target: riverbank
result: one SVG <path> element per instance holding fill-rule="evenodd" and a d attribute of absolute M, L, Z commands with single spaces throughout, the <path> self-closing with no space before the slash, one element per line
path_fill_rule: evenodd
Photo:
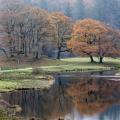
<path fill-rule="evenodd" d="M 17 65 L 16 66 L 15 62 L 13 66 L 13 61 L 9 62 L 7 60 L 6 64 L 2 64 L 1 66 L 0 77 L 0 90 L 1 92 L 10 91 L 16 89 L 22 89 L 37 88 L 35 89 L 42 88 L 48 88 L 54 81 L 54 79 L 51 74 L 56 73 L 75 72 L 79 72 L 96 71 L 115 70 L 117 69 L 118 71 L 120 68 L 120 57 L 119 59 L 107 58 L 104 59 L 104 64 L 95 63 L 91 63 L 89 62 L 89 58 L 69 58 L 65 59 L 57 60 L 44 59 L 37 61 L 32 62 L 28 62 Z M 97 58 L 94 59 L 97 61 Z"/>
<path fill-rule="evenodd" d="M 75 58 L 68 58 L 59 60 L 47 59 L 43 59 L 39 60 L 32 62 L 34 61 L 25 61 L 20 64 L 18 64 L 14 61 L 0 61 L 1 72 L 7 72 L 5 73 L 12 72 L 30 72 L 35 69 L 37 68 L 41 70 L 43 71 L 41 72 L 47 73 L 64 72 L 68 72 L 73 71 L 71 72 L 82 71 L 90 71 L 88 70 L 94 71 L 115 69 L 120 69 L 120 58 L 115 59 L 113 58 L 104 58 L 104 63 L 102 64 L 97 63 L 99 62 L 93 63 L 88 62 L 90 61 L 89 58 L 85 57 L 81 58 L 77 57 Z M 97 58 L 93 58 L 97 61 L 99 60 Z"/>
<path fill-rule="evenodd" d="M 48 88 L 53 84 L 54 80 L 54 79 L 51 75 L 43 74 L 38 74 L 38 72 L 37 71 L 29 72 L 19 72 L 21 71 L 17 72 L 1 73 L 0 78 L 0 92 L 4 92 L 11 91 L 17 89 L 39 89 L 39 88 L 41 89 Z"/>

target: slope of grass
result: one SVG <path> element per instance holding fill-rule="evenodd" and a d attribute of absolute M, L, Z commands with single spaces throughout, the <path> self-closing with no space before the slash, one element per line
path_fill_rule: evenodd
<path fill-rule="evenodd" d="M 120 58 L 116 59 L 112 58 L 105 58 L 104 60 L 104 64 L 100 64 L 96 62 L 97 63 L 90 63 L 89 60 L 90 62 L 89 58 L 85 57 L 81 58 L 77 57 L 78 58 L 70 58 L 58 60 L 49 60 L 51 59 L 40 60 L 36 62 L 34 62 L 31 64 L 27 63 L 25 64 L 21 64 L 17 66 L 12 66 L 12 67 L 8 65 L 9 66 L 2 66 L 3 73 L 4 72 L 32 72 L 33 69 L 36 68 L 42 68 L 43 72 L 47 73 L 50 72 L 50 73 L 57 72 L 62 72 L 77 71 L 81 71 L 92 70 L 90 71 L 99 70 L 105 70 L 116 69 L 120 69 Z M 99 60 L 97 58 L 93 58 L 97 61 Z"/>

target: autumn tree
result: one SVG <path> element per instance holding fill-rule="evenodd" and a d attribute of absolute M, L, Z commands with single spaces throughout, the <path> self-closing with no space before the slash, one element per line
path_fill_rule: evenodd
<path fill-rule="evenodd" d="M 89 56 L 91 60 L 91 62 L 94 62 L 93 57 L 95 53 L 96 55 L 97 47 L 97 40 L 95 40 L 99 37 L 97 36 L 100 36 L 105 32 L 108 30 L 99 22 L 91 19 L 86 19 L 84 20 L 78 21 L 74 24 L 72 36 L 71 40 L 68 42 L 68 46 L 70 49 L 71 47 L 73 51 L 78 54 L 84 54 Z"/>
<path fill-rule="evenodd" d="M 115 57 L 120 56 L 120 36 L 119 31 L 115 30 L 111 28 L 108 28 L 108 32 L 107 32 L 98 38 L 98 49 L 97 53 L 99 57 L 99 62 L 102 63 L 103 63 L 103 58 L 106 57 Z"/>
<path fill-rule="evenodd" d="M 14 42 L 15 41 L 13 35 L 14 37 L 15 32 L 14 29 L 15 31 L 15 26 L 17 19 L 17 15 L 18 15 L 20 10 L 24 9 L 24 6 L 23 1 L 15 0 L 12 1 L 6 0 L 5 1 L 1 0 L 1 5 L 2 3 L 1 11 L 2 9 L 3 15 L 1 21 L 0 25 L 1 24 L 3 27 L 4 25 L 5 33 L 6 31 L 8 37 L 6 37 L 8 40 L 9 45 L 7 46 L 9 46 L 10 56 L 13 56 Z M 6 41 L 5 39 L 2 41 Z"/>
<path fill-rule="evenodd" d="M 4 54 L 8 59 L 8 53 L 7 55 L 6 47 L 7 43 L 6 45 L 6 40 L 4 40 L 4 41 L 2 40 L 6 38 L 6 34 L 3 26 L 2 25 L 2 17 L 3 15 L 0 11 L 0 19 L 1 17 L 0 22 L 0 54 Z"/>
<path fill-rule="evenodd" d="M 51 16 L 53 22 L 54 28 L 55 26 L 55 30 L 54 33 L 55 31 L 55 36 L 57 49 L 58 53 L 57 51 L 57 59 L 60 59 L 61 53 L 64 52 L 71 50 L 67 48 L 66 42 L 67 38 L 71 35 L 72 23 L 72 22 L 69 17 L 66 16 L 61 13 L 57 12 L 56 13 L 52 13 Z"/>
<path fill-rule="evenodd" d="M 29 42 L 27 42 L 29 46 L 28 45 L 29 52 L 33 51 L 31 52 L 34 53 L 34 58 L 39 59 L 37 58 L 41 58 L 42 52 L 42 50 L 44 46 L 48 41 L 49 43 L 50 36 L 51 38 L 52 29 L 50 25 L 50 22 L 49 15 L 46 11 L 36 8 L 30 8 L 28 11 L 28 13 L 25 12 L 25 15 L 26 13 L 28 17 L 26 19 L 27 26 L 26 27 L 26 33 L 27 41 Z M 24 14 L 23 16 L 25 16 Z"/>
<path fill-rule="evenodd" d="M 115 30 L 113 30 L 109 27 L 102 23 L 98 21 L 90 19 L 83 19 L 85 20 L 77 21 L 75 24 L 73 28 L 72 38 L 71 39 L 68 43 L 68 47 L 72 49 L 75 53 L 80 54 L 88 55 L 90 58 L 92 63 L 93 61 L 94 63 L 93 56 L 98 56 L 100 61 L 98 62 L 102 63 L 105 56 L 109 56 L 110 52 L 111 53 L 115 55 L 119 48 L 115 46 L 117 45 L 116 44 L 115 39 L 118 39 L 119 42 L 119 34 L 116 33 Z"/>
<path fill-rule="evenodd" d="M 18 8 L 14 7 L 12 8 L 17 8 L 15 9 L 14 10 L 7 8 L 5 8 L 5 13 L 3 18 L 2 23 L 4 27 L 8 37 L 7 37 L 10 54 L 10 57 L 16 57 L 19 63 L 21 56 L 25 56 L 25 57 L 29 56 L 36 59 L 39 59 L 43 53 L 43 51 L 44 47 L 52 41 L 52 33 L 53 28 L 50 22 L 51 22 L 51 20 L 48 13 L 44 10 L 38 8 L 26 6 L 26 7 L 19 11 L 17 9 Z M 15 5 L 16 7 L 16 3 Z M 14 6 L 14 3 L 13 5 Z"/>
<path fill-rule="evenodd" d="M 6 50 L 7 44 L 6 43 L 7 41 L 5 40 L 9 37 L 6 37 L 7 35 L 4 28 L 1 23 L 2 21 L 1 20 L 3 19 L 0 19 L 0 55 L 3 55 L 4 54 L 8 60 L 9 56 L 8 58 L 7 48 Z M 0 18 L 2 16 L 0 13 Z"/>

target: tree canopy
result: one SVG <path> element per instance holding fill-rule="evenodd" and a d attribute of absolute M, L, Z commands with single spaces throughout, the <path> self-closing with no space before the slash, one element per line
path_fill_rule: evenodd
<path fill-rule="evenodd" d="M 78 21 L 75 23 L 73 28 L 72 37 L 70 41 L 68 43 L 68 47 L 71 48 L 72 48 L 73 52 L 77 53 L 78 54 L 82 54 L 87 55 L 91 58 L 91 62 L 94 62 L 92 56 L 96 56 L 100 57 L 100 61 L 102 64 L 102 60 L 101 59 L 105 56 L 109 56 L 110 53 L 113 52 L 113 54 L 119 51 L 120 49 L 117 48 L 115 44 L 116 44 L 115 40 L 116 38 L 120 40 L 119 37 L 120 37 L 118 32 L 117 32 L 111 28 L 107 26 L 101 22 L 91 19 L 83 19 L 85 20 Z"/>

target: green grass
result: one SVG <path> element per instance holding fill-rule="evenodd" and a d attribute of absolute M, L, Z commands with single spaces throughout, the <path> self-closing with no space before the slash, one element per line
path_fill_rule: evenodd
<path fill-rule="evenodd" d="M 15 71 L 17 72 L 12 72 L 2 73 L 0 76 L 0 92 L 3 91 L 1 92 L 9 91 L 17 89 L 27 89 L 31 88 L 29 89 L 33 88 L 36 89 L 34 88 L 38 89 L 38 88 L 40 89 L 47 88 L 53 83 L 54 79 L 51 75 L 49 75 L 37 73 L 39 71 L 35 72 L 37 71 L 31 72 L 19 72 Z"/>
<path fill-rule="evenodd" d="M 87 64 L 89 65 L 85 64 L 81 65 L 82 64 L 71 64 L 67 65 L 63 65 L 57 66 L 52 66 L 42 67 L 44 71 L 49 73 L 58 72 L 68 72 L 75 71 L 73 72 L 82 71 L 90 71 L 105 70 L 111 70 L 109 69 L 111 68 L 106 66 L 106 67 L 99 65 L 91 65 Z"/>
<path fill-rule="evenodd" d="M 120 58 L 116 59 L 112 58 L 104 58 L 104 64 L 100 64 L 96 62 L 97 63 L 92 63 L 88 62 L 90 61 L 88 57 L 78 58 L 78 57 L 76 58 L 70 58 L 58 60 L 48 60 L 44 62 L 45 63 L 39 65 L 39 62 L 37 65 L 33 65 L 33 66 L 28 64 L 27 64 L 24 69 L 24 65 L 18 65 L 20 66 L 16 69 L 8 67 L 8 70 L 5 66 L 6 69 L 2 71 L 5 72 L 32 72 L 33 68 L 33 67 L 36 68 L 40 68 L 46 73 L 61 72 L 78 71 L 89 71 L 102 70 L 119 69 L 120 69 Z M 93 58 L 97 61 L 99 60 L 97 58 Z M 2 69 L 4 69 L 3 66 Z"/>
<path fill-rule="evenodd" d="M 120 58 L 116 59 L 110 58 L 105 58 L 104 60 L 104 64 L 100 64 L 96 62 L 97 63 L 91 63 L 89 62 L 89 58 L 80 58 L 76 57 L 78 58 L 70 58 L 58 60 L 48 60 L 39 66 L 38 63 L 36 66 L 26 65 L 29 67 L 25 68 L 22 68 L 25 66 L 21 65 L 18 69 L 11 68 L 13 69 L 5 70 L 1 70 L 0 77 L 0 91 L 8 91 L 16 89 L 33 88 L 42 88 L 47 87 L 51 84 L 49 84 L 49 80 L 53 79 L 55 79 L 50 77 L 46 74 L 51 73 L 69 72 L 88 71 L 98 71 L 107 70 L 116 69 L 120 70 Z M 97 60 L 99 59 L 95 58 L 96 61 L 99 61 Z"/>
<path fill-rule="evenodd" d="M 14 82 L 10 81 L 0 81 L 0 91 L 3 91 L 1 92 L 6 91 L 10 91 L 14 89 L 15 87 L 16 89 L 17 83 L 18 82 L 12 81 Z"/>
<path fill-rule="evenodd" d="M 115 68 L 120 69 L 120 58 L 115 59 L 113 58 L 105 58 L 104 61 L 105 61 L 104 64 L 108 66 L 111 66 Z"/>
<path fill-rule="evenodd" d="M 99 64 L 98 62 L 98 58 L 96 57 L 93 59 L 97 62 L 93 63 L 90 63 L 90 62 L 89 58 L 85 57 L 81 58 L 75 57 L 77 58 L 71 58 L 61 59 L 60 62 L 56 62 L 55 60 L 55 62 L 52 66 L 52 64 L 47 66 L 48 65 L 42 66 L 41 65 L 42 70 L 46 73 L 49 72 L 47 73 L 62 72 L 68 72 L 75 71 L 73 72 L 82 71 L 96 71 L 107 70 L 116 69 L 120 69 L 120 58 L 116 59 L 112 58 L 105 58 L 104 60 L 104 64 Z"/>
<path fill-rule="evenodd" d="M 31 80 L 4 80 L 0 81 L 0 92 L 4 92 L 11 91 L 17 89 L 30 89 L 34 88 L 35 89 L 39 89 L 48 88 L 51 84 L 50 85 L 49 81 L 45 80 L 47 81 L 43 80 L 45 81 L 41 80 L 33 80 L 35 81 Z"/>
<path fill-rule="evenodd" d="M 107 57 L 103 59 L 103 64 L 99 64 L 98 62 L 99 62 L 97 57 L 94 57 L 94 61 L 95 59 L 96 63 L 90 63 L 90 62 L 89 58 L 85 57 L 81 58 L 77 57 L 78 58 L 72 58 L 62 59 L 62 61 L 71 63 L 75 64 L 74 63 L 79 65 L 91 67 L 92 68 L 93 66 L 93 70 L 96 65 L 96 69 L 100 67 L 100 66 L 103 67 L 108 67 L 117 68 L 115 67 L 120 68 L 120 58 L 115 58 L 117 59 L 113 58 L 109 58 Z"/>
<path fill-rule="evenodd" d="M 1 108 L 0 111 L 0 120 L 18 120 L 16 119 L 12 116 L 8 116 L 8 110 L 6 110 L 3 108 Z"/>

